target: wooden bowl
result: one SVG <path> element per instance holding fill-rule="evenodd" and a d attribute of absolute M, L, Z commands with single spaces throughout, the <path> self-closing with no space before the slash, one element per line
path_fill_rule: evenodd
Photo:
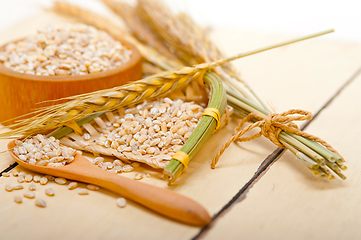
<path fill-rule="evenodd" d="M 55 103 L 38 103 L 48 100 L 52 100 L 95 91 L 110 88 L 124 84 L 134 80 L 142 79 L 142 65 L 141 56 L 138 50 L 132 45 L 124 41 L 120 41 L 123 45 L 132 50 L 132 54 L 130 60 L 124 64 L 116 68 L 97 73 L 83 75 L 61 76 L 42 76 L 20 73 L 7 68 L 2 64 L 0 64 L 0 102 L 1 106 L 0 119 L 0 123 L 7 125 L 14 123 L 13 118 L 26 114 L 40 107 L 48 106 Z M 4 50 L 5 45 L 0 47 L 0 51 Z"/>

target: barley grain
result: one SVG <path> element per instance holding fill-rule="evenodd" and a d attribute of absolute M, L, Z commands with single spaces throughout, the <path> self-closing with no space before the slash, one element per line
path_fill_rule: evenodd
<path fill-rule="evenodd" d="M 107 169 L 112 169 L 113 167 L 113 163 L 109 162 L 105 162 L 104 165 L 106 168 Z"/>
<path fill-rule="evenodd" d="M 93 164 L 98 165 L 98 164 L 103 162 L 104 160 L 104 158 L 102 157 L 97 157 L 93 160 Z"/>
<path fill-rule="evenodd" d="M 82 135 L 84 136 L 82 136 L 84 140 L 88 141 L 88 139 L 89 141 L 91 137 L 90 134 L 86 133 L 84 134 Z"/>
<path fill-rule="evenodd" d="M 44 177 L 41 177 L 39 182 L 40 182 L 41 185 L 46 185 L 48 182 L 48 178 Z"/>
<path fill-rule="evenodd" d="M 54 180 L 57 184 L 62 185 L 66 184 L 67 180 L 64 178 L 55 178 L 55 180 Z"/>
<path fill-rule="evenodd" d="M 35 175 L 33 178 L 33 180 L 35 183 L 39 183 L 41 178 L 39 175 Z"/>
<path fill-rule="evenodd" d="M 81 195 L 88 195 L 89 193 L 90 192 L 86 189 L 78 189 L 78 194 Z"/>
<path fill-rule="evenodd" d="M 20 172 L 18 169 L 15 169 L 12 173 L 14 177 L 17 177 Z"/>
<path fill-rule="evenodd" d="M 17 178 L 17 182 L 22 183 L 25 181 L 24 177 L 22 176 L 18 176 Z"/>
<path fill-rule="evenodd" d="M 114 166 L 124 166 L 124 163 L 117 159 L 118 160 L 114 160 L 113 163 Z"/>
<path fill-rule="evenodd" d="M 21 183 L 17 183 L 12 185 L 14 191 L 15 190 L 20 190 L 24 188 L 24 185 Z"/>
<path fill-rule="evenodd" d="M 34 182 L 33 182 L 29 184 L 28 189 L 31 191 L 35 191 L 36 190 L 36 186 Z"/>
<path fill-rule="evenodd" d="M 72 190 L 78 187 L 78 183 L 76 182 L 71 182 L 70 184 L 69 182 L 68 189 L 71 190 Z"/>
<path fill-rule="evenodd" d="M 87 185 L 87 189 L 94 191 L 100 190 L 99 189 L 99 187 L 95 185 L 89 184 Z"/>
<path fill-rule="evenodd" d="M 48 178 L 49 181 L 54 181 L 55 179 L 55 177 L 50 175 L 44 175 L 44 177 Z"/>
<path fill-rule="evenodd" d="M 45 189 L 45 191 L 46 195 L 50 196 L 54 196 L 55 194 L 52 188 L 49 188 Z"/>
<path fill-rule="evenodd" d="M 13 190 L 13 186 L 10 184 L 6 184 L 5 186 L 5 190 L 9 192 L 11 192 Z"/>
<path fill-rule="evenodd" d="M 140 166 L 141 165 L 137 162 L 133 162 L 132 164 L 131 162 L 131 166 L 133 166 L 135 168 Z"/>
<path fill-rule="evenodd" d="M 33 180 L 33 176 L 31 174 L 27 174 L 24 179 L 25 179 L 26 182 L 31 182 Z"/>
<path fill-rule="evenodd" d="M 121 173 L 123 171 L 123 167 L 121 166 L 115 166 L 113 170 L 114 171 L 116 172 L 114 173 Z"/>
<path fill-rule="evenodd" d="M 14 197 L 14 201 L 17 203 L 22 203 L 22 197 L 18 195 L 17 195 L 15 196 Z"/>
<path fill-rule="evenodd" d="M 28 192 L 24 192 L 23 196 L 24 194 L 24 197 L 31 199 L 35 198 L 35 193 L 34 192 L 26 191 Z"/>
<path fill-rule="evenodd" d="M 116 201 L 117 206 L 123 208 L 125 207 L 127 203 L 125 198 L 117 198 Z"/>
<path fill-rule="evenodd" d="M 35 201 L 35 205 L 39 207 L 44 208 L 46 207 L 46 202 L 44 200 L 40 199 L 36 199 Z"/>
<path fill-rule="evenodd" d="M 143 177 L 143 175 L 138 173 L 136 173 L 134 177 L 135 180 L 141 180 Z"/>
<path fill-rule="evenodd" d="M 130 165 L 124 165 L 123 168 L 123 172 L 132 172 L 134 169 L 134 167 Z"/>

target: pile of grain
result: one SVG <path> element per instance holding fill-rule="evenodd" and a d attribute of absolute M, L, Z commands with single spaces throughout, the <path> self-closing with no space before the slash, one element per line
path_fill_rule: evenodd
<path fill-rule="evenodd" d="M 13 43 L 8 43 L 0 53 L 0 62 L 6 67 L 21 73 L 50 76 L 81 75 L 100 72 L 120 66 L 130 59 L 132 52 L 118 41 L 114 40 L 110 35 L 93 27 L 82 24 L 69 24 L 60 26 L 53 26 L 38 30 L 37 34 L 27 37 L 26 39 Z"/>

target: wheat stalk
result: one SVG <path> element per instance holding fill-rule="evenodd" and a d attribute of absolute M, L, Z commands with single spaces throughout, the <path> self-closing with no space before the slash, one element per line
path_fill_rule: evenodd
<path fill-rule="evenodd" d="M 164 96 L 183 87 L 195 79 L 201 79 L 206 71 L 214 70 L 217 67 L 234 60 L 282 46 L 301 41 L 328 33 L 333 30 L 326 31 L 299 38 L 273 45 L 247 52 L 238 54 L 228 58 L 219 60 L 211 63 L 204 63 L 196 65 L 192 67 L 185 67 L 174 71 L 164 72 L 124 85 L 94 92 L 64 98 L 58 100 L 67 100 L 67 102 L 47 107 L 42 108 L 30 114 L 34 114 L 34 116 L 26 119 L 20 120 L 14 124 L 7 127 L 14 129 L 0 134 L 0 138 L 14 137 L 17 135 L 24 135 L 26 136 L 48 131 L 88 116 L 93 113 L 112 111 L 122 106 L 127 106 L 139 103 L 146 100 Z M 25 117 L 21 115 L 19 118 Z"/>

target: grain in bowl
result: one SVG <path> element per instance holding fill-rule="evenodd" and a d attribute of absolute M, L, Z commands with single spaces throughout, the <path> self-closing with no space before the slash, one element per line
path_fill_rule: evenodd
<path fill-rule="evenodd" d="M 43 29 L 39 29 L 37 33 L 17 42 L 7 44 L 0 54 L 0 62 L 6 67 L 18 72 L 36 75 L 51 76 L 81 75 L 100 72 L 120 66 L 129 60 L 132 54 L 132 51 L 114 39 L 108 34 L 91 26 L 80 24 L 65 24 L 67 25 L 50 26 Z"/>
<path fill-rule="evenodd" d="M 142 78 L 142 61 L 140 53 L 135 46 L 121 39 L 114 39 L 108 34 L 93 27 L 81 24 L 68 24 L 66 25 L 52 26 L 39 30 L 31 36 L 5 45 L 0 46 L 0 101 L 2 105 L 3 114 L 0 114 L 0 121 L 5 125 L 10 125 L 16 122 L 15 118 L 31 112 L 35 109 L 52 105 L 56 103 L 48 100 L 62 99 L 67 97 L 115 87 Z"/>

